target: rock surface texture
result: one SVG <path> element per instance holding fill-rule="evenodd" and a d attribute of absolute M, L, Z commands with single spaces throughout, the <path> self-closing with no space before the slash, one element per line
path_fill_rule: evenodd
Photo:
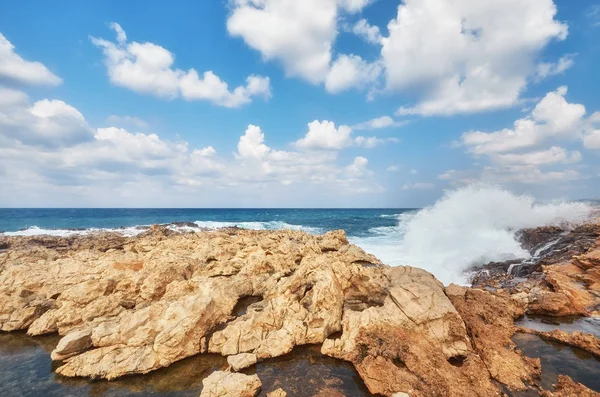
<path fill-rule="evenodd" d="M 295 346 L 319 343 L 323 354 L 351 362 L 371 393 L 389 396 L 502 396 L 505 389 L 524 390 L 534 387 L 540 372 L 540 362 L 522 356 L 510 339 L 515 331 L 513 320 L 547 299 L 562 312 L 595 313 L 598 296 L 588 291 L 599 286 L 597 246 L 581 253 L 569 263 L 581 270 L 576 276 L 546 267 L 545 290 L 541 281 L 527 289 L 488 291 L 455 286 L 445 287 L 428 272 L 412 267 L 388 267 L 356 246 L 349 244 L 342 230 L 315 237 L 299 231 L 251 231 L 232 228 L 215 231 L 179 233 L 157 225 L 141 235 L 128 238 L 108 233 L 75 237 L 0 237 L 0 244 L 9 248 L 0 253 L 0 331 L 26 330 L 31 336 L 58 332 L 62 337 L 51 357 L 61 363 L 56 372 L 62 375 L 112 379 L 126 375 L 147 373 L 194 355 L 213 352 L 227 357 L 231 370 L 239 371 L 261 361 L 290 353 Z M 258 377 L 219 370 L 204 380 L 203 396 L 254 396 L 261 386 Z M 586 292 L 572 292 L 573 282 L 584 283 Z M 564 388 L 579 387 L 562 380 Z"/>

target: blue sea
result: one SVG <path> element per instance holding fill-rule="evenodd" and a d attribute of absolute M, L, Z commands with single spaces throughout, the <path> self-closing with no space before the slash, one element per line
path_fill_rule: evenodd
<path fill-rule="evenodd" d="M 0 232 L 19 235 L 47 233 L 59 235 L 86 229 L 124 229 L 155 224 L 168 224 L 178 222 L 195 222 L 199 227 L 214 228 L 230 226 L 261 230 L 290 229 L 302 230 L 310 233 L 321 234 L 331 230 L 343 229 L 351 236 L 368 236 L 379 228 L 396 227 L 399 215 L 408 212 L 415 212 L 415 209 L 107 209 L 0 209 Z"/>

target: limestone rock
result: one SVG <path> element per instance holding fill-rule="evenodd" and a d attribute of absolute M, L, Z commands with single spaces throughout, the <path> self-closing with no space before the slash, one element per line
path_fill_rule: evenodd
<path fill-rule="evenodd" d="M 267 397 L 286 397 L 287 395 L 287 394 L 283 389 L 279 388 L 269 393 L 267 393 Z"/>
<path fill-rule="evenodd" d="M 539 376 L 540 372 L 540 365 L 539 360 L 534 360 L 523 356 L 515 349 L 515 345 L 511 339 L 515 332 L 514 320 L 524 314 L 525 306 L 505 295 L 493 294 L 486 291 L 450 285 L 446 289 L 446 293 L 464 320 L 469 333 L 472 337 L 474 348 L 478 353 L 493 378 L 515 390 L 523 390 L 527 388 L 526 383 L 532 382 L 534 377 Z"/>
<path fill-rule="evenodd" d="M 556 390 L 553 392 L 544 390 L 540 392 L 540 397 L 571 397 L 575 396 L 582 397 L 600 397 L 600 393 L 591 390 L 582 384 L 575 382 L 569 377 L 565 375 L 558 375 L 558 379 L 557 384 L 554 385 Z"/>
<path fill-rule="evenodd" d="M 242 353 L 235 355 L 227 357 L 227 361 L 234 371 L 238 371 L 256 364 L 257 360 L 257 355 L 250 353 Z"/>
<path fill-rule="evenodd" d="M 52 360 L 59 361 L 80 353 L 88 349 L 92 346 L 91 331 L 88 329 L 84 329 L 80 330 L 76 330 L 71 332 L 61 339 L 51 355 Z"/>
<path fill-rule="evenodd" d="M 261 388 L 262 384 L 257 375 L 246 375 L 238 373 L 233 373 L 222 371 L 216 371 L 203 380 L 203 388 L 200 397 L 253 397 L 257 395 Z"/>

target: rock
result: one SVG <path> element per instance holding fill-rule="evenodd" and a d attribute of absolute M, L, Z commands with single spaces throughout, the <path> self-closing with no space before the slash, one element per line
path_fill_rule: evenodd
<path fill-rule="evenodd" d="M 401 392 L 397 392 L 399 393 L 395 393 L 390 397 L 409 397 L 411 396 L 407 393 Z"/>
<path fill-rule="evenodd" d="M 495 294 L 486 291 L 450 285 L 446 289 L 446 293 L 465 323 L 475 349 L 483 361 L 492 378 L 508 386 L 514 390 L 523 390 L 527 388 L 526 384 L 533 381 L 533 378 L 540 375 L 540 365 L 539 360 L 534 360 L 523 356 L 515 350 L 516 346 L 511 339 L 515 332 L 514 320 L 524 314 L 525 308 L 519 301 L 513 300 L 507 295 Z"/>
<path fill-rule="evenodd" d="M 580 383 L 575 382 L 569 377 L 565 375 L 558 375 L 557 383 L 554 386 L 556 390 L 553 392 L 544 390 L 540 392 L 540 397 L 571 397 L 575 396 L 582 397 L 599 397 L 600 393 L 591 390 L 585 386 Z"/>
<path fill-rule="evenodd" d="M 597 357 L 600 358 L 600 339 L 594 335 L 581 332 L 576 332 L 570 333 L 559 330 L 555 330 L 548 332 L 539 331 L 527 328 L 519 327 L 516 331 L 537 335 L 544 339 L 553 341 L 577 347 L 584 350 Z"/>
<path fill-rule="evenodd" d="M 269 393 L 267 393 L 267 397 L 286 397 L 287 395 L 287 394 L 283 389 L 279 388 Z"/>
<path fill-rule="evenodd" d="M 253 397 L 257 395 L 261 388 L 262 384 L 257 375 L 246 375 L 238 373 L 233 373 L 222 371 L 216 371 L 203 380 L 203 388 L 200 397 Z"/>
<path fill-rule="evenodd" d="M 514 332 L 513 319 L 536 305 L 559 312 L 576 307 L 591 313 L 586 294 L 568 293 L 573 279 L 554 269 L 548 280 L 531 281 L 520 289 L 494 293 L 451 285 L 446 288 L 427 271 L 407 266 L 389 267 L 349 242 L 342 230 L 316 236 L 297 231 L 255 231 L 232 228 L 214 231 L 178 232 L 164 226 L 154 226 L 137 236 L 128 238 L 109 233 L 70 237 L 0 237 L 8 248 L 0 254 L 0 331 L 27 330 L 31 336 L 55 332 L 63 336 L 51 357 L 62 362 L 55 372 L 63 376 L 113 379 L 121 376 L 147 373 L 197 354 L 216 353 L 226 356 L 231 367 L 237 371 L 262 360 L 285 355 L 301 344 L 320 344 L 322 353 L 352 363 L 372 394 L 422 396 L 501 396 L 500 387 L 523 391 L 539 372 L 539 362 L 521 356 L 510 339 Z M 255 395 L 261 382 L 255 377 L 219 371 L 206 379 L 203 395 Z M 587 288 L 595 279 L 593 258 L 587 252 L 579 254 L 578 278 Z M 341 391 L 325 386 L 319 395 L 339 395 Z"/>
<path fill-rule="evenodd" d="M 234 371 L 238 371 L 256 364 L 257 360 L 257 355 L 250 353 L 242 353 L 235 355 L 227 357 L 227 361 Z"/>
<path fill-rule="evenodd" d="M 60 361 L 82 352 L 92 347 L 91 330 L 85 329 L 72 331 L 61 339 L 51 355 L 52 360 Z"/>
<path fill-rule="evenodd" d="M 389 292 L 380 306 L 375 305 L 365 309 L 353 310 L 344 310 L 342 321 L 342 333 L 339 337 L 325 340 L 321 350 L 325 354 L 352 362 L 371 393 L 390 396 L 401 391 L 412 396 L 442 395 L 447 396 L 477 395 L 484 396 L 499 395 L 485 367 L 473 349 L 461 317 L 445 294 L 442 284 L 430 274 L 420 269 L 405 267 L 397 267 L 384 270 L 389 283 L 384 286 Z"/>

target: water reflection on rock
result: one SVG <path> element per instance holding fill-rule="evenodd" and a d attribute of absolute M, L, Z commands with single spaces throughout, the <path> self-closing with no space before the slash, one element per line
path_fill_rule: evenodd
<path fill-rule="evenodd" d="M 517 333 L 513 338 L 514 341 L 526 356 L 534 358 L 540 358 L 542 367 L 542 376 L 541 383 L 544 388 L 552 390 L 552 385 L 556 383 L 558 374 L 568 375 L 575 381 L 581 383 L 595 391 L 600 392 L 600 360 L 583 350 L 558 343 L 544 340 L 535 335 Z"/>
<path fill-rule="evenodd" d="M 0 333 L 0 396 L 5 397 L 19 396 L 30 397 L 46 396 L 51 397 L 76 396 L 109 397 L 141 396 L 196 397 L 200 395 L 203 379 L 215 370 L 228 368 L 226 359 L 219 355 L 202 355 L 189 358 L 145 375 L 128 376 L 112 381 L 100 380 L 96 381 L 80 378 L 67 378 L 53 373 L 57 364 L 53 364 L 49 355 L 61 338 L 55 335 L 32 338 L 23 333 Z M 318 396 L 323 397 L 352 396 L 371 396 L 351 364 L 321 355 L 319 346 L 303 346 L 295 349 L 291 354 L 259 363 L 255 368 L 247 369 L 247 373 L 257 373 L 263 384 L 260 397 L 280 387 L 286 391 L 288 396 Z"/>

